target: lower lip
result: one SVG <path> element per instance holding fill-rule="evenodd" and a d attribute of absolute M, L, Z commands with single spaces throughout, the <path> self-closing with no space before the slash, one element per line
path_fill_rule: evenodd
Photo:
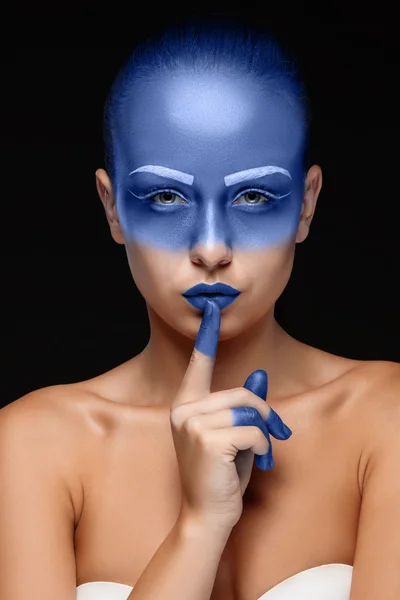
<path fill-rule="evenodd" d="M 220 309 L 222 309 L 228 306 L 233 303 L 240 294 L 239 293 L 235 295 L 213 295 L 209 294 L 205 295 L 200 294 L 193 296 L 183 296 L 191 305 L 200 310 L 204 311 L 205 307 L 206 300 L 213 300 L 218 304 Z"/>

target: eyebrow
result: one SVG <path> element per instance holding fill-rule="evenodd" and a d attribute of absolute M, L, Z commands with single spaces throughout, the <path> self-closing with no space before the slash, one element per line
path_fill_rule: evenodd
<path fill-rule="evenodd" d="M 192 185 L 194 180 L 193 175 L 188 174 L 184 172 L 157 165 L 144 165 L 130 172 L 129 176 L 135 173 L 140 172 L 149 172 L 162 177 L 166 177 L 181 182 L 185 184 Z"/>
<path fill-rule="evenodd" d="M 249 169 L 233 173 L 224 177 L 224 182 L 227 187 L 250 179 L 258 178 L 276 173 L 280 173 L 289 178 L 292 179 L 289 171 L 281 167 L 272 165 Z M 192 185 L 194 180 L 194 176 L 184 172 L 177 170 L 157 165 L 144 165 L 130 172 L 129 176 L 138 172 L 150 172 L 161 177 L 165 177 L 184 183 L 188 185 Z"/>
<path fill-rule="evenodd" d="M 224 177 L 225 184 L 227 187 L 246 180 L 262 177 L 266 175 L 270 175 L 276 173 L 280 173 L 292 179 L 292 178 L 288 170 L 285 169 L 278 166 L 271 165 L 267 166 L 259 167 L 241 171 L 228 175 Z"/>

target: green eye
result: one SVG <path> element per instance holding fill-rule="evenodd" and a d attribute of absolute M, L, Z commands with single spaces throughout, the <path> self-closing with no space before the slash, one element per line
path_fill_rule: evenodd
<path fill-rule="evenodd" d="M 268 202 L 269 200 L 267 197 L 259 192 L 253 191 L 249 191 L 244 194 L 234 201 L 237 203 L 242 198 L 244 198 L 247 203 L 252 204 L 258 204 L 262 202 Z"/>
<path fill-rule="evenodd" d="M 245 206 L 250 205 L 269 205 L 274 203 L 285 197 L 289 196 L 291 192 L 281 195 L 277 195 L 267 190 L 260 189 L 254 188 L 242 193 L 234 200 L 233 204 L 240 204 Z M 245 201 L 240 201 L 243 199 Z"/>
<path fill-rule="evenodd" d="M 154 195 L 149 198 L 149 200 L 156 203 L 168 205 L 169 204 L 175 204 L 174 200 L 176 199 L 180 199 L 181 203 L 186 202 L 186 201 L 177 194 L 174 193 L 169 191 L 165 191 Z M 159 199 L 160 201 L 156 200 Z"/>

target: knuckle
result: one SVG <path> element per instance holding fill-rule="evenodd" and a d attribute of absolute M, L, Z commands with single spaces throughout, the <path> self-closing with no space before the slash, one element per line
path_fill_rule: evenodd
<path fill-rule="evenodd" d="M 265 444 L 266 452 L 268 452 L 271 446 L 271 444 L 265 436 L 263 434 L 263 440 Z"/>
<path fill-rule="evenodd" d="M 182 421 L 182 407 L 180 406 L 175 406 L 177 407 L 173 407 L 170 411 L 170 423 L 172 427 L 178 428 L 180 425 Z"/>
<path fill-rule="evenodd" d="M 184 425 L 187 432 L 191 434 L 198 434 L 202 431 L 201 420 L 201 419 L 199 415 L 193 415 L 186 420 Z"/>
<path fill-rule="evenodd" d="M 207 455 L 211 455 L 215 454 L 216 449 L 216 445 L 212 435 L 212 430 L 207 429 L 199 427 L 194 433 L 195 440 L 202 453 Z"/>
<path fill-rule="evenodd" d="M 269 404 L 261 398 L 252 392 L 248 391 L 248 395 L 246 396 L 246 400 L 248 404 L 256 408 L 260 415 L 262 416 L 263 420 L 267 419 L 270 409 Z"/>
<path fill-rule="evenodd" d="M 258 399 L 257 404 L 258 410 L 264 422 L 266 420 L 269 414 L 270 410 L 270 408 L 268 404 L 264 401 L 260 399 Z"/>
<path fill-rule="evenodd" d="M 255 394 L 250 390 L 246 388 L 243 388 L 244 390 L 246 401 L 247 399 L 250 403 L 252 401 L 255 396 Z"/>
<path fill-rule="evenodd" d="M 261 429 L 255 426 L 254 429 L 256 430 L 254 433 L 256 439 L 256 443 L 261 445 L 260 446 L 264 448 L 267 453 L 268 452 L 270 445 L 270 443 L 267 438 L 264 434 Z"/>
<path fill-rule="evenodd" d="M 244 400 L 248 406 L 258 406 L 261 401 L 261 399 L 248 389 L 244 388 L 244 397 L 243 395 Z"/>
<path fill-rule="evenodd" d="M 269 404 L 251 391 L 246 388 L 242 387 L 238 387 L 233 389 L 235 400 L 236 398 L 241 401 L 242 405 L 247 407 L 250 409 L 252 408 L 260 414 L 263 420 L 267 419 L 270 409 Z M 256 412 L 252 416 L 256 417 Z"/>
<path fill-rule="evenodd" d="M 259 411 L 253 406 L 246 406 L 246 415 L 247 415 L 249 419 L 254 420 L 259 416 Z M 257 429 L 260 431 L 258 428 Z"/>
<path fill-rule="evenodd" d="M 256 427 L 257 432 L 256 434 L 260 441 L 264 441 L 264 439 L 267 443 L 268 445 L 268 441 L 264 434 L 261 430 L 260 428 Z"/>
<path fill-rule="evenodd" d="M 241 387 L 237 387 L 230 390 L 232 391 L 235 398 L 243 398 L 243 394 L 245 390 L 245 388 Z"/>

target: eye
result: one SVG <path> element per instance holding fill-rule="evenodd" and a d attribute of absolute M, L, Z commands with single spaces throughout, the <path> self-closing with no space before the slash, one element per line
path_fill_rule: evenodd
<path fill-rule="evenodd" d="M 270 201 L 270 199 L 265 195 L 267 194 L 256 191 L 250 191 L 243 194 L 233 202 L 235 203 L 239 203 L 239 200 L 243 198 L 248 204 L 257 204 Z"/>
<path fill-rule="evenodd" d="M 169 191 L 165 191 L 160 193 L 159 193 L 152 196 L 148 198 L 148 200 L 153 202 L 168 205 L 168 204 L 172 204 L 176 203 L 174 201 L 179 198 L 182 202 L 186 201 L 177 194 Z"/>
<path fill-rule="evenodd" d="M 234 201 L 233 204 L 240 204 L 244 206 L 255 205 L 270 205 L 291 194 L 291 192 L 281 195 L 274 194 L 268 190 L 261 188 L 248 189 L 250 190 L 245 192 L 241 192 Z M 238 202 L 242 199 L 244 199 L 244 202 Z"/>
<path fill-rule="evenodd" d="M 149 202 L 160 205 L 171 205 L 176 204 L 175 200 L 179 197 L 183 201 L 179 203 L 186 203 L 186 201 L 180 194 L 168 189 L 161 191 L 158 189 L 149 190 L 148 193 L 141 195 L 136 194 L 128 188 L 129 193 L 136 198 Z"/>

